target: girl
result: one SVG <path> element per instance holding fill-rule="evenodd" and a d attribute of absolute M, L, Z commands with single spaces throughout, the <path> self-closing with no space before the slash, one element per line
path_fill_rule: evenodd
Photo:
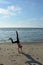
<path fill-rule="evenodd" d="M 13 39 L 11 38 L 8 39 L 11 40 L 11 42 L 14 44 L 14 43 L 17 43 L 18 46 L 18 53 L 20 53 L 20 50 L 21 50 L 21 53 L 22 53 L 22 46 L 19 40 L 19 41 L 18 32 L 16 31 L 16 38 L 18 39 L 16 41 L 13 41 Z M 19 49 L 21 49 L 19 50 Z"/>
<path fill-rule="evenodd" d="M 19 47 L 21 50 L 22 53 L 22 46 L 19 40 L 18 33 L 16 30 L 17 39 L 18 51 L 20 54 Z"/>

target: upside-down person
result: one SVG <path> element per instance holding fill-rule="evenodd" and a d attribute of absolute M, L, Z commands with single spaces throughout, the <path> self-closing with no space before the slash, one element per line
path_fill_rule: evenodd
<path fill-rule="evenodd" d="M 12 38 L 9 38 L 13 44 L 16 43 L 17 43 L 18 47 L 18 53 L 20 53 L 20 49 L 22 54 L 22 45 L 19 40 L 18 33 L 16 30 L 16 36 L 17 40 L 15 41 L 14 42 Z"/>

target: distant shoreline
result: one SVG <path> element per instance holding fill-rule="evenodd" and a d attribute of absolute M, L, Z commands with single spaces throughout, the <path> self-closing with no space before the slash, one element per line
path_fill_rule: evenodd
<path fill-rule="evenodd" d="M 43 42 L 21 42 L 19 43 L 26 44 L 43 44 Z M 0 42 L 0 44 L 13 44 L 10 42 Z M 16 44 L 15 42 L 14 44 Z"/>
<path fill-rule="evenodd" d="M 23 28 L 25 29 L 26 28 L 30 29 L 28 28 L 33 29 L 43 29 L 43 28 L 39 27 L 41 28 L 37 27 L 0 27 L 0 29 L 8 28 L 6 29 L 10 28 L 8 29 L 14 28 L 18 28 L 16 29 Z"/>

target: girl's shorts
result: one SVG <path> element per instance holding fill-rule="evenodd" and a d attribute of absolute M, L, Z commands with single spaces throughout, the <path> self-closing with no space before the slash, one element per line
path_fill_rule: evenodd
<path fill-rule="evenodd" d="M 21 48 L 23 46 L 20 44 L 18 44 L 18 47 Z"/>

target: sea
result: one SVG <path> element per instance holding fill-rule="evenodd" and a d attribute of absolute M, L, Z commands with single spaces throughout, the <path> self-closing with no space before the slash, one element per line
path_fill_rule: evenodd
<path fill-rule="evenodd" d="M 16 31 L 18 31 L 19 39 L 21 42 L 43 42 L 43 28 L 0 28 L 0 43 L 7 42 L 12 42 L 8 39 L 11 38 L 14 40 L 12 41 L 16 41 Z"/>

